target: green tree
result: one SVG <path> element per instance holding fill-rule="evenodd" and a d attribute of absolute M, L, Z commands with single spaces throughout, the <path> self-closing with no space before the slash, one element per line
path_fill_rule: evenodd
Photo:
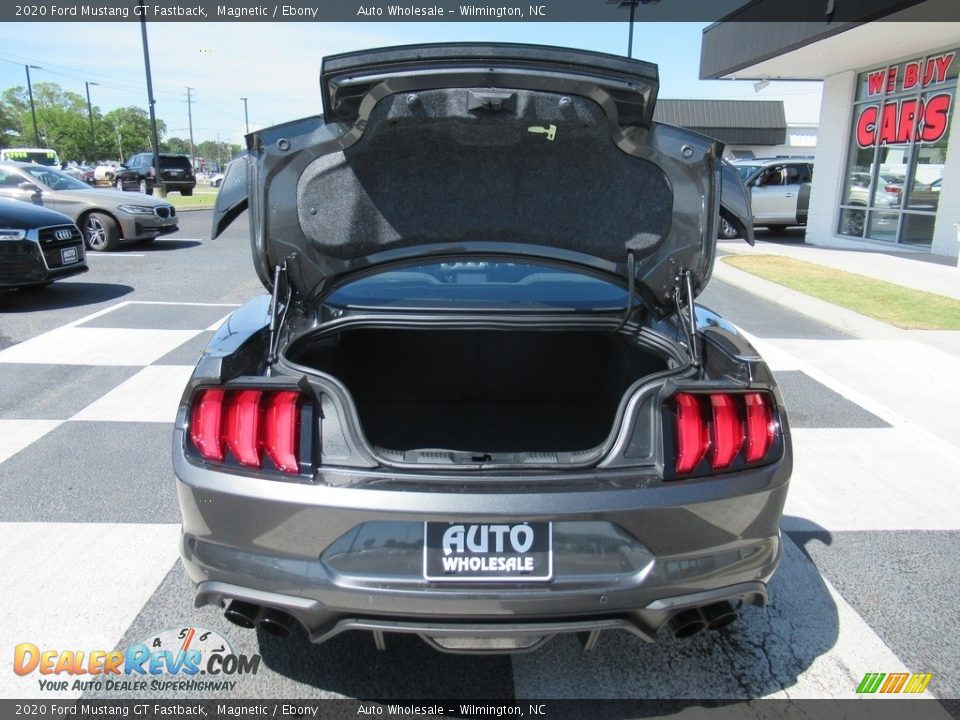
<path fill-rule="evenodd" d="M 163 142 L 163 149 L 169 152 L 188 155 L 190 154 L 190 144 L 189 139 L 187 139 L 176 137 L 172 137 Z"/>
<path fill-rule="evenodd" d="M 149 116 L 147 111 L 135 106 L 130 106 L 123 108 L 117 108 L 105 114 L 103 119 L 111 129 L 117 142 L 117 151 L 124 159 L 137 152 L 149 151 L 152 147 Z M 162 138 L 166 130 L 166 124 L 161 120 L 157 118 L 157 126 L 158 138 Z"/>

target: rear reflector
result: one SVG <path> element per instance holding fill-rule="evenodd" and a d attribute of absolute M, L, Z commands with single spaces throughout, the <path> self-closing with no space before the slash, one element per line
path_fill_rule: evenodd
<path fill-rule="evenodd" d="M 259 469 L 263 467 L 263 451 L 277 469 L 288 474 L 300 473 L 299 457 L 300 411 L 303 403 L 301 394 L 295 390 L 276 391 L 255 389 L 227 390 L 209 387 L 198 392 L 192 408 L 189 435 L 195 449 L 202 458 L 215 462 L 224 462 L 230 457 L 243 466 Z"/>
<path fill-rule="evenodd" d="M 772 395 L 766 392 L 734 393 L 705 393 L 697 394 L 680 392 L 672 397 L 672 408 L 675 415 L 675 447 L 676 457 L 674 467 L 675 475 L 701 475 L 716 471 L 736 469 L 766 461 L 779 432 L 774 416 Z M 709 453 L 709 468 L 705 461 Z"/>

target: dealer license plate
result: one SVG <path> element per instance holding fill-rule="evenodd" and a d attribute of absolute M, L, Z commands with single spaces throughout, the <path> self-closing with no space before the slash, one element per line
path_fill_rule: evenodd
<path fill-rule="evenodd" d="M 468 581 L 505 581 L 514 582 L 551 580 L 553 573 L 552 527 L 550 522 L 510 523 L 451 523 L 427 522 L 424 529 L 424 578 L 431 581 L 463 582 Z"/>
<path fill-rule="evenodd" d="M 69 247 L 61 249 L 61 261 L 63 265 L 75 263 L 79 260 L 78 247 Z"/>

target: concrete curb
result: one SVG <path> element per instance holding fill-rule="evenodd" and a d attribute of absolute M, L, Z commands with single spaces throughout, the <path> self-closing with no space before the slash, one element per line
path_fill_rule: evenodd
<path fill-rule="evenodd" d="M 728 265 L 721 256 L 715 263 L 713 277 L 771 301 L 849 334 L 864 338 L 875 339 L 905 338 L 910 332 L 829 303 L 751 274 Z"/>

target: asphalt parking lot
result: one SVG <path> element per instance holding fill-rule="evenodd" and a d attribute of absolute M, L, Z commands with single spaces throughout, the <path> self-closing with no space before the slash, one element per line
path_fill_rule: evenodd
<path fill-rule="evenodd" d="M 210 211 L 182 212 L 180 233 L 147 245 L 131 245 L 111 254 L 88 254 L 90 272 L 38 292 L 0 294 L 0 564 L 5 574 L 0 599 L 9 619 L 0 625 L 0 697 L 119 696 L 105 690 L 46 692 L 35 678 L 10 673 L 13 646 L 24 641 L 47 647 L 105 649 L 130 646 L 174 628 L 199 627 L 218 633 L 238 654 L 261 654 L 259 672 L 233 678 L 235 686 L 204 694 L 212 697 L 507 698 L 850 698 L 866 672 L 933 672 L 929 693 L 940 698 L 960 695 L 960 621 L 955 610 L 960 577 L 956 489 L 958 447 L 941 447 L 911 432 L 882 410 L 882 398 L 863 399 L 831 375 L 830 363 L 817 361 L 863 341 L 715 280 L 700 299 L 757 338 L 781 385 L 790 412 L 797 462 L 783 525 L 786 553 L 771 588 L 768 609 L 746 609 L 740 621 L 724 631 L 650 645 L 626 634 L 602 636 L 596 649 L 584 654 L 573 638 L 561 638 L 528 655 L 477 658 L 437 654 L 414 637 L 389 637 L 386 652 L 377 651 L 368 636 L 345 634 L 322 646 L 311 646 L 302 636 L 284 640 L 231 626 L 214 608 L 194 609 L 191 588 L 177 561 L 178 516 L 170 463 L 170 425 L 181 390 L 203 345 L 231 310 L 263 290 L 252 268 L 244 218 L 216 241 L 209 241 Z M 122 692 L 122 696 L 159 696 L 150 689 Z M 189 696 L 172 689 L 160 697 Z M 797 242 L 797 230 L 781 239 Z"/>

